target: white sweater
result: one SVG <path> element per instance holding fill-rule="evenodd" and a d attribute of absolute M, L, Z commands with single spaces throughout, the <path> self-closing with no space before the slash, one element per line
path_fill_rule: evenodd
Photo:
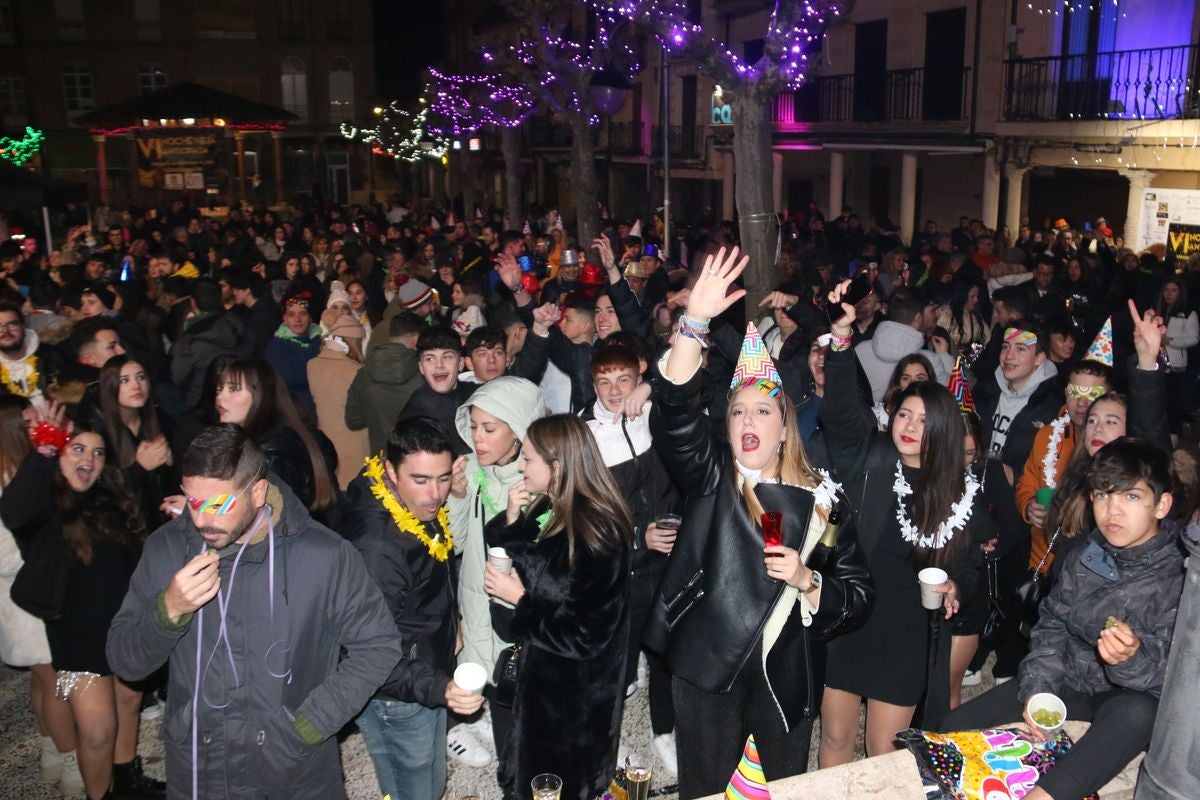
<path fill-rule="evenodd" d="M 1167 336 L 1169 340 L 1167 351 L 1172 371 L 1183 371 L 1188 365 L 1187 350 L 1200 342 L 1200 323 L 1195 312 L 1189 312 L 1186 316 L 1179 314 L 1169 317 L 1167 321 Z"/>

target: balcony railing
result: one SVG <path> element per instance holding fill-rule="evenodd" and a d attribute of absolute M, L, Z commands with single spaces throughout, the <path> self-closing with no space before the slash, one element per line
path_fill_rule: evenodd
<path fill-rule="evenodd" d="M 937 73 L 936 78 L 927 80 L 925 68 L 887 70 L 882 85 L 865 81 L 856 82 L 855 74 L 820 76 L 807 83 L 796 92 L 777 95 L 772 107 L 772 121 L 783 129 L 794 124 L 822 122 L 935 121 L 960 120 L 966 118 L 970 72 L 968 68 L 955 71 Z"/>
<path fill-rule="evenodd" d="M 1011 60 L 1006 62 L 1005 120 L 1059 121 L 1119 119 L 1166 119 L 1198 116 L 1197 83 L 1199 46 L 1193 44 L 1173 47 Z"/>
<path fill-rule="evenodd" d="M 669 132 L 671 158 L 676 159 L 694 159 L 700 157 L 699 147 L 703 134 L 701 129 L 697 126 L 687 127 L 679 125 L 670 125 Z M 662 126 L 656 125 L 652 127 L 651 147 L 653 156 L 661 156 L 663 147 L 662 134 Z"/>

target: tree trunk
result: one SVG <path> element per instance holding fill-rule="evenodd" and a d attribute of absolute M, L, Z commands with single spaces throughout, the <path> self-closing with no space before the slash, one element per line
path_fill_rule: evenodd
<path fill-rule="evenodd" d="M 504 197 L 505 209 L 513 229 L 522 230 L 524 222 L 524 211 L 522 203 L 520 176 L 520 129 L 516 127 L 501 127 L 501 149 L 505 166 Z"/>
<path fill-rule="evenodd" d="M 752 90 L 738 93 L 734 113 L 735 192 L 742 251 L 751 258 L 743 277 L 747 294 L 747 319 L 751 318 L 759 300 L 771 291 L 778 279 L 775 263 L 778 224 L 773 203 L 773 170 L 771 129 L 767 114 L 769 107 L 768 97 Z"/>
<path fill-rule="evenodd" d="M 584 114 L 570 113 L 566 117 L 573 136 L 573 150 L 570 173 L 576 216 L 577 244 L 582 247 L 587 247 L 599 235 L 599 215 L 597 210 L 598 182 L 595 167 L 595 151 L 591 128 Z"/>
<path fill-rule="evenodd" d="M 459 190 L 462 195 L 464 214 L 468 220 L 474 219 L 475 208 L 480 203 L 476 177 L 477 173 L 473 167 L 469 153 L 461 152 L 451 157 L 457 166 L 454 171 Z"/>

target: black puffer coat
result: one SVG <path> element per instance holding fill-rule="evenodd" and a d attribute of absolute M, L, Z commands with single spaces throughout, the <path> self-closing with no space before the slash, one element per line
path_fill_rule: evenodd
<path fill-rule="evenodd" d="M 651 419 L 655 447 L 670 472 L 687 493 L 683 522 L 658 590 L 644 634 L 644 643 L 665 657 L 674 676 L 710 693 L 726 693 L 756 648 L 770 614 L 786 585 L 767 578 L 762 564 L 763 533 L 750 519 L 734 482 L 735 465 L 728 447 L 712 436 L 709 417 L 700 409 L 698 376 L 682 386 L 660 380 Z M 873 602 L 873 588 L 850 521 L 839 530 L 837 571 L 823 577 L 819 610 L 813 615 L 811 629 L 803 625 L 800 613 L 792 613 L 766 659 L 767 679 L 789 727 L 816 714 L 820 704 L 825 658 L 821 640 L 854 627 L 868 616 Z M 796 487 L 760 483 L 755 491 L 765 510 L 784 510 L 783 544 L 800 548 L 813 507 L 813 493 Z"/>

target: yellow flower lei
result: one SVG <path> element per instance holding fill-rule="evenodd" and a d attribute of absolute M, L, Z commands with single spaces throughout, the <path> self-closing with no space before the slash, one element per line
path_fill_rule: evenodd
<path fill-rule="evenodd" d="M 366 459 L 365 475 L 370 480 L 370 489 L 373 496 L 378 499 L 391 516 L 398 529 L 419 539 L 426 547 L 430 555 L 440 562 L 445 562 L 453 551 L 453 541 L 449 525 L 448 512 L 444 504 L 438 511 L 437 520 L 445 534 L 445 540 L 440 542 L 432 538 L 426 533 L 424 524 L 401 505 L 385 482 L 382 461 L 379 456 L 373 456 Z"/>
<path fill-rule="evenodd" d="M 12 379 L 8 367 L 0 363 L 0 380 L 11 394 L 28 398 L 35 394 L 38 388 L 38 382 L 39 374 L 37 368 L 37 357 L 31 355 L 28 360 L 29 372 L 25 382 L 28 387 L 27 391 L 22 391 L 19 385 Z"/>

